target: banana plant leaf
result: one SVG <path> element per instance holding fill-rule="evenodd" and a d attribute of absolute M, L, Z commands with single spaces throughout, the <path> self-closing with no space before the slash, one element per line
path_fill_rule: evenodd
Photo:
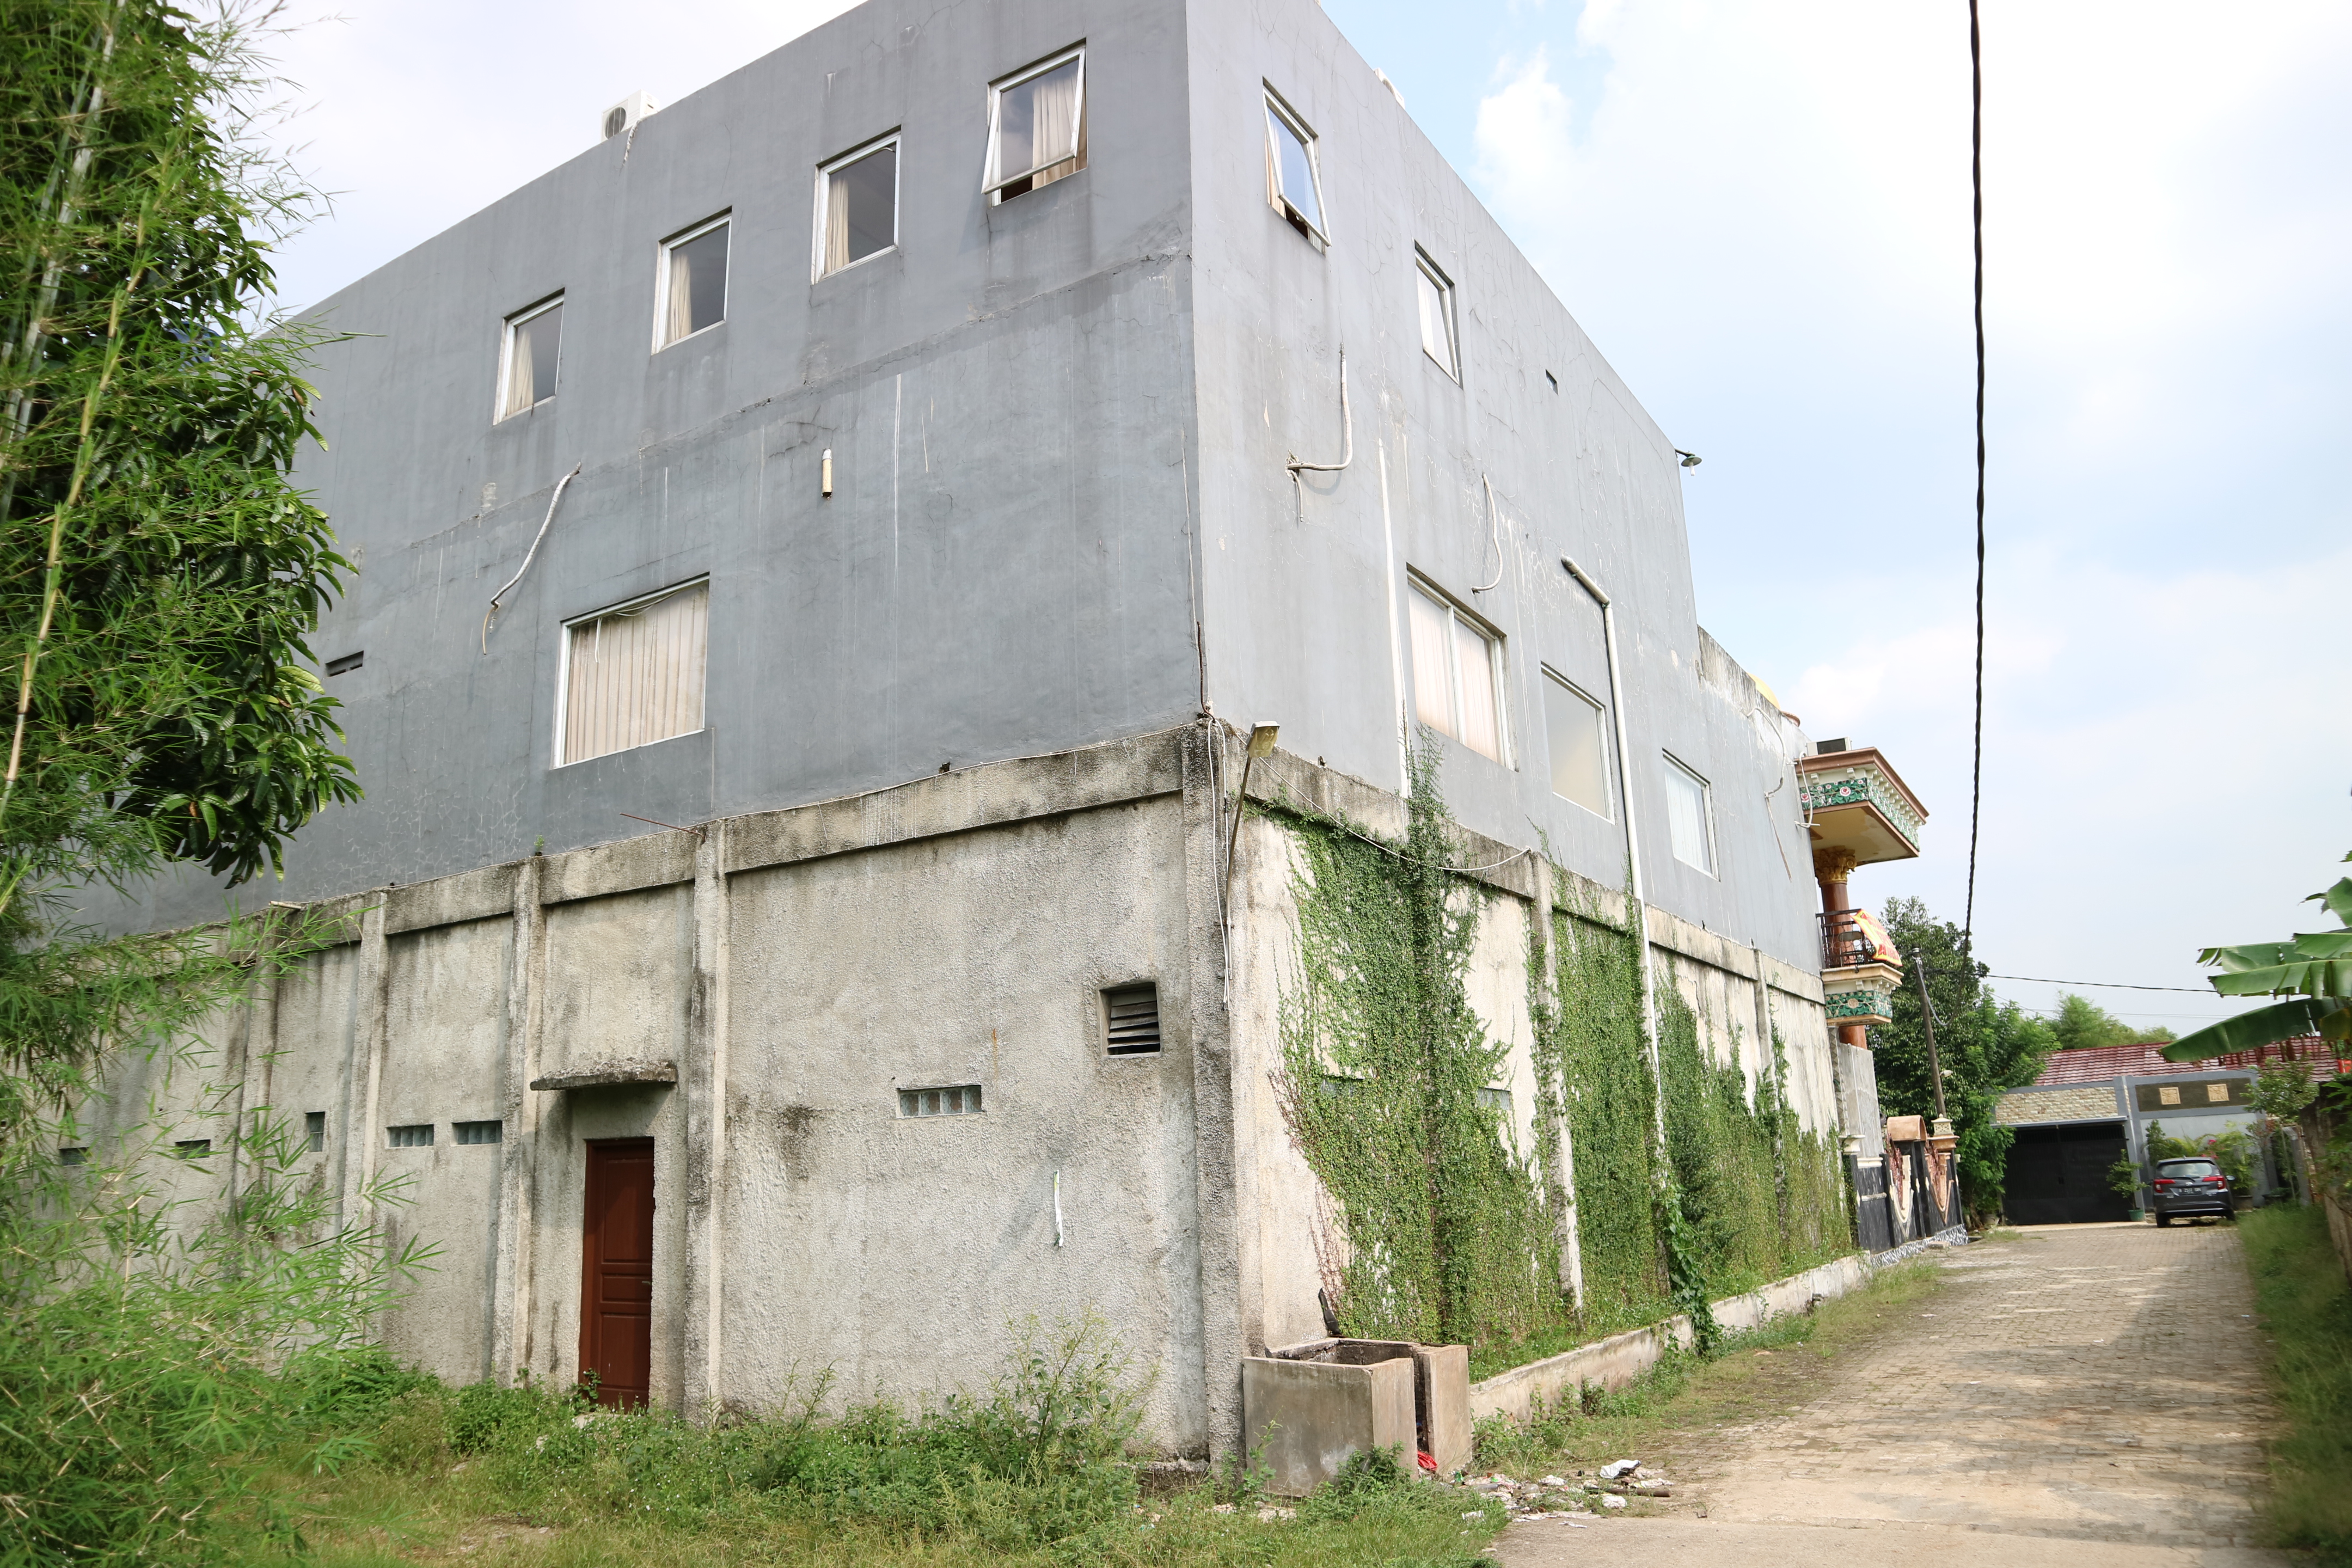
<path fill-rule="evenodd" d="M 2206 1026 L 2160 1048 L 2164 1058 L 2177 1062 L 2197 1061 L 2315 1034 L 2342 1042 L 2352 1039 L 2352 1000 L 2329 996 L 2300 997 L 2247 1012 Z"/>
<path fill-rule="evenodd" d="M 2340 879 L 2323 892 L 2311 895 L 2307 900 L 2320 902 L 2346 926 L 2352 927 L 2352 877 Z M 2352 860 L 2352 854 L 2347 854 L 2347 860 Z"/>
<path fill-rule="evenodd" d="M 2299 960 L 2260 969 L 2223 973 L 2209 977 L 2215 990 L 2223 995 L 2292 994 L 2342 997 L 2352 996 L 2352 962 Z"/>

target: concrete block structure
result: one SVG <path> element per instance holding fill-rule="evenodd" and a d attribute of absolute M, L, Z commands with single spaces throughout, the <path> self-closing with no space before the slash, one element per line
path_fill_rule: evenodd
<path fill-rule="evenodd" d="M 1241 1361 L 1318 1334 L 1315 1184 L 1275 1103 L 1276 1011 L 1297 954 L 1297 850 L 1279 814 L 1235 813 L 1248 728 L 1278 721 L 1281 746 L 1249 772 L 1250 798 L 1401 833 L 1409 744 L 1432 745 L 1482 908 L 1470 1002 L 1508 1054 L 1507 1122 L 1537 1148 L 1527 964 L 1555 909 L 1588 909 L 1639 928 L 1717 1056 L 1760 1079 L 1777 1035 L 1802 1125 L 1831 1139 L 1877 1121 L 1866 1051 L 1831 1050 L 1797 723 L 1696 625 L 1675 447 L 1312 0 L 872 0 L 641 120 L 322 303 L 318 417 L 329 441 L 301 463 L 360 572 L 318 642 L 368 798 L 306 828 L 279 885 L 236 890 L 343 920 L 349 938 L 243 1010 L 220 1057 L 238 1089 L 198 1132 L 230 1142 L 240 1105 L 320 1117 L 320 1175 L 350 1194 L 387 1171 L 413 1174 L 413 1204 L 375 1217 L 442 1247 L 437 1271 L 386 1321 L 393 1349 L 455 1380 L 575 1377 L 694 1415 L 772 1407 L 825 1368 L 844 1398 L 920 1398 L 983 1381 L 1016 1318 L 1099 1311 L 1152 1372 L 1149 1433 L 1169 1453 L 1223 1452 L 1239 1438 Z M 217 917 L 223 890 L 190 874 L 105 917 L 164 927 Z"/>

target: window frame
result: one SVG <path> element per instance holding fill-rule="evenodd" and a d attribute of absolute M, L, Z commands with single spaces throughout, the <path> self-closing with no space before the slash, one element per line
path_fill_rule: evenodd
<path fill-rule="evenodd" d="M 559 642 L 554 728 L 551 743 L 555 759 L 550 771 L 578 765 L 706 731 L 709 727 L 709 644 L 707 618 L 705 628 L 705 664 L 702 723 L 693 730 L 574 761 L 564 756 L 573 627 L 654 604 L 665 598 L 699 587 L 708 590 L 712 579 L 707 573 L 649 593 L 560 620 L 556 628 Z"/>
<path fill-rule="evenodd" d="M 1003 189 L 1064 162 L 1076 162 L 1071 176 L 1087 167 L 1087 41 L 1083 40 L 990 82 L 987 110 L 988 132 L 981 190 L 991 206 L 1003 204 Z M 1078 62 L 1077 103 L 1073 133 L 1073 151 L 1065 157 L 1007 175 L 999 168 L 1002 150 L 1001 111 L 1003 93 L 1061 67 L 1075 58 Z M 1025 195 L 1036 188 L 1034 184 L 1016 195 Z"/>
<path fill-rule="evenodd" d="M 1440 361 L 1431 353 L 1424 334 L 1421 340 L 1424 356 L 1458 384 L 1463 383 L 1461 345 L 1455 295 L 1455 283 L 1423 246 L 1416 245 L 1413 250 L 1416 268 L 1415 308 L 1417 332 L 1420 325 L 1420 286 L 1424 279 L 1435 288 L 1438 296 L 1441 322 L 1452 363 Z"/>
<path fill-rule="evenodd" d="M 1676 772 L 1697 786 L 1700 799 L 1700 821 L 1708 864 L 1702 866 L 1686 859 L 1674 842 L 1672 804 L 1669 799 L 1668 842 L 1670 853 L 1676 862 L 1710 878 L 1720 879 L 1720 852 L 1713 816 L 1712 784 L 1706 777 L 1682 762 L 1670 752 L 1662 750 L 1660 755 L 1671 773 L 1666 775 L 1669 781 Z"/>
<path fill-rule="evenodd" d="M 506 316 L 502 319 L 499 366 L 494 392 L 493 426 L 534 411 L 557 395 L 553 390 L 523 407 L 508 409 L 518 331 L 537 318 L 564 306 L 566 292 L 561 289 Z M 557 383 L 560 387 L 562 348 L 560 335 L 557 351 Z"/>
<path fill-rule="evenodd" d="M 863 264 L 899 250 L 904 169 L 903 126 L 894 128 L 817 165 L 815 175 L 812 262 L 812 284 L 849 271 Z M 828 237 L 829 184 L 833 174 L 887 147 L 899 148 L 894 165 L 890 243 L 883 248 L 829 270 L 824 266 Z"/>
<path fill-rule="evenodd" d="M 1560 795 L 1548 768 L 1547 786 L 1554 796 L 1600 817 L 1603 822 L 1613 822 L 1615 795 L 1611 781 L 1611 750 L 1612 742 L 1608 706 L 1549 664 L 1540 666 L 1540 676 L 1591 707 L 1601 751 L 1601 795 L 1603 808 L 1598 810 L 1573 797 Z M 1549 721 L 1546 725 L 1547 764 L 1553 763 L 1549 749 L 1554 741 Z"/>
<path fill-rule="evenodd" d="M 1449 616 L 1445 650 L 1449 684 L 1450 713 L 1454 731 L 1440 731 L 1475 754 L 1485 755 L 1456 731 L 1463 728 L 1465 689 L 1453 630 L 1464 626 L 1486 643 L 1489 651 L 1489 669 L 1494 689 L 1497 756 L 1487 759 L 1503 767 L 1516 769 L 1504 651 L 1506 641 L 1501 630 L 1451 596 L 1421 573 L 1408 569 L 1406 592 L 1420 594 Z M 1409 657 L 1412 650 L 1411 601 L 1402 607 L 1407 616 L 1406 645 Z M 1417 674 L 1412 697 L 1416 723 L 1420 706 Z"/>
<path fill-rule="evenodd" d="M 1270 83 L 1264 83 L 1268 194 L 1272 207 L 1320 250 L 1329 246 L 1328 203 L 1320 177 L 1318 136 Z M 1279 150 L 1276 143 L 1276 121 L 1287 128 L 1300 141 L 1306 155 L 1312 194 L 1321 223 L 1310 220 L 1290 202 L 1281 186 Z"/>
<path fill-rule="evenodd" d="M 667 340 L 663 335 L 668 315 L 675 255 L 680 247 L 716 230 L 731 225 L 732 211 L 730 207 L 657 242 L 656 304 L 653 323 L 653 354 L 700 336 L 727 323 L 730 292 L 733 255 L 730 233 L 727 264 L 721 275 L 719 317 L 706 326 Z"/>

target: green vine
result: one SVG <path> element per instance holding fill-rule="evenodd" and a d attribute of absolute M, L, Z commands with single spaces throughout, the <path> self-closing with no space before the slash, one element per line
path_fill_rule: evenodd
<path fill-rule="evenodd" d="M 1487 896 L 1482 886 L 1453 870 L 1453 827 L 1438 797 L 1433 751 L 1415 750 L 1405 838 L 1387 844 L 1347 824 L 1292 816 L 1303 856 L 1294 877 L 1300 940 L 1298 981 L 1282 995 L 1280 1102 L 1292 1134 L 1335 1205 L 1322 1258 L 1326 1292 L 1345 1333 L 1443 1342 L 1516 1342 L 1560 1320 L 1557 1241 L 1533 1157 L 1514 1148 L 1499 1110 L 1480 1097 L 1501 1075 L 1507 1047 L 1491 1037 L 1469 1004 L 1464 981 Z"/>
<path fill-rule="evenodd" d="M 1775 1029 L 1770 1067 L 1751 1083 L 1740 1062 L 1717 1063 L 1670 974 L 1659 977 L 1657 1078 L 1643 1035 L 1640 953 L 1634 935 L 1591 910 L 1553 910 L 1549 931 L 1531 933 L 1528 969 L 1537 1086 L 1535 1149 L 1518 1151 L 1498 1110 L 1480 1097 L 1502 1074 L 1507 1053 L 1470 1006 L 1465 979 L 1489 892 L 1454 867 L 1456 832 L 1439 796 L 1433 750 L 1413 752 L 1405 837 L 1396 842 L 1290 807 L 1278 813 L 1299 847 L 1292 885 L 1298 912 L 1299 970 L 1281 995 L 1279 1101 L 1293 1137 L 1330 1200 L 1318 1243 L 1326 1295 L 1343 1333 L 1470 1344 L 1476 1376 L 1679 1311 L 1690 1314 L 1703 1350 L 1717 1338 L 1708 1301 L 1823 1261 L 1852 1246 L 1841 1170 L 1832 1141 L 1804 1130 L 1788 1099 L 1785 1052 Z M 1566 1288 L 1560 1221 L 1572 1179 L 1581 1300 Z"/>

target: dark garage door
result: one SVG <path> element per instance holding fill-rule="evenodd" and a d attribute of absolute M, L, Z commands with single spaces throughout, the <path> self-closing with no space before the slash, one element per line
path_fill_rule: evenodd
<path fill-rule="evenodd" d="M 2126 1219 L 2134 1200 L 2108 1188 L 2108 1168 L 2126 1152 L 2124 1123 L 2117 1121 L 2019 1128 L 2008 1154 L 2004 1207 L 2010 1219 L 2018 1225 L 2076 1223 Z"/>

